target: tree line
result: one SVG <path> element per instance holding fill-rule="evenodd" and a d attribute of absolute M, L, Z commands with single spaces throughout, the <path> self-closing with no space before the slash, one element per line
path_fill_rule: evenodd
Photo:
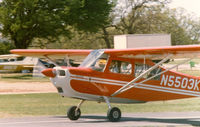
<path fill-rule="evenodd" d="M 173 45 L 193 44 L 197 43 L 200 35 L 200 20 L 195 15 L 189 14 L 183 9 L 170 9 L 168 6 L 171 0 L 92 0 L 30 0 L 3 0 L 0 4 L 0 31 L 3 37 L 9 38 L 10 42 L 4 43 L 0 43 L 0 45 L 6 45 L 3 47 L 12 48 L 74 48 L 82 49 L 113 48 L 113 36 L 121 34 L 145 34 L 164 33 L 171 34 Z"/>

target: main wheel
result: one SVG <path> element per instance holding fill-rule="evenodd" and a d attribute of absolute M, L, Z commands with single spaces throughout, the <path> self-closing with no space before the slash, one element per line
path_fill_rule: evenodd
<path fill-rule="evenodd" d="M 81 114 L 81 112 L 79 108 L 76 112 L 76 110 L 77 106 L 73 106 L 69 108 L 67 112 L 67 115 L 70 120 L 78 120 L 80 118 Z"/>
<path fill-rule="evenodd" d="M 115 107 L 114 107 L 110 109 L 109 109 L 107 114 L 108 120 L 112 122 L 116 122 L 120 120 L 121 116 L 121 112 L 119 108 Z"/>

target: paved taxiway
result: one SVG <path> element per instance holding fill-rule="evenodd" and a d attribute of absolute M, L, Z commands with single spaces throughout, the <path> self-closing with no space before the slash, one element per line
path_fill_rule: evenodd
<path fill-rule="evenodd" d="M 200 112 L 181 112 L 177 113 L 173 112 L 167 112 L 163 113 L 141 113 L 125 114 L 124 112 L 121 122 L 117 122 L 113 123 L 112 122 L 108 122 L 105 116 L 103 115 L 93 115 L 95 114 L 89 115 L 84 115 L 77 121 L 71 121 L 66 118 L 66 116 L 58 116 L 38 117 L 32 117 L 18 118 L 14 118 L 0 119 L 0 127 L 99 127 L 112 126 L 116 127 L 121 126 L 169 126 L 200 126 Z"/>

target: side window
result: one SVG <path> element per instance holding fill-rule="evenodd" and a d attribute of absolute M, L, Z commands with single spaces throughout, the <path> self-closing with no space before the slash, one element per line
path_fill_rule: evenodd
<path fill-rule="evenodd" d="M 157 68 L 153 70 L 150 72 L 150 76 L 151 75 L 150 77 L 155 75 L 160 73 L 162 70 L 161 68 Z M 160 80 L 160 76 L 162 75 L 159 75 L 153 78 L 155 80 Z"/>
<path fill-rule="evenodd" d="M 135 66 L 135 77 L 139 76 L 141 74 L 145 71 L 149 69 L 151 67 L 153 67 L 148 65 L 144 64 L 146 65 L 140 63 L 136 63 Z M 155 69 L 143 76 L 143 78 L 149 78 L 161 72 L 162 71 L 161 68 L 159 68 L 159 67 Z M 152 79 L 156 80 L 160 80 L 160 75 L 157 76 Z"/>
<path fill-rule="evenodd" d="M 110 65 L 109 68 L 110 72 L 114 73 L 127 74 L 127 75 L 132 73 L 132 64 L 128 62 L 116 60 L 113 60 Z"/>
<path fill-rule="evenodd" d="M 143 64 L 137 63 L 135 63 L 135 77 L 137 77 L 141 74 L 146 70 L 148 69 L 148 66 Z M 146 75 L 142 78 L 147 78 L 147 75 Z"/>
<path fill-rule="evenodd" d="M 65 75 L 65 70 L 58 70 L 59 77 L 60 76 L 65 76 L 66 74 Z"/>
<path fill-rule="evenodd" d="M 20 61 L 24 60 L 25 57 L 17 57 L 17 61 Z"/>

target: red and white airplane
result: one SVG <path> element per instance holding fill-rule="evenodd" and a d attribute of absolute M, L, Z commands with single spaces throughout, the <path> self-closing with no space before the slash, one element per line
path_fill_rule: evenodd
<path fill-rule="evenodd" d="M 70 120 L 78 120 L 81 114 L 80 107 L 85 100 L 100 102 L 106 102 L 108 105 L 108 110 L 107 117 L 111 122 L 119 121 L 121 117 L 121 111 L 116 107 L 112 107 L 110 103 L 143 103 L 151 101 L 161 101 L 178 99 L 196 97 L 200 97 L 200 78 L 173 71 L 171 70 L 197 57 L 200 57 L 200 45 L 186 46 L 175 46 L 147 48 L 127 49 L 123 49 L 119 50 L 113 49 L 87 50 L 58 50 L 48 49 L 44 50 L 28 49 L 19 49 L 11 50 L 12 53 L 20 55 L 35 57 L 45 57 L 52 61 L 51 57 L 65 56 L 67 58 L 74 56 L 87 56 L 80 66 L 76 67 L 64 66 L 56 66 L 56 67 L 43 70 L 43 74 L 50 77 L 51 81 L 58 90 L 58 92 L 61 96 L 73 98 L 82 100 L 79 105 L 69 108 L 67 115 Z M 176 58 L 189 58 L 169 68 L 165 68 L 161 66 L 164 62 Z"/>

